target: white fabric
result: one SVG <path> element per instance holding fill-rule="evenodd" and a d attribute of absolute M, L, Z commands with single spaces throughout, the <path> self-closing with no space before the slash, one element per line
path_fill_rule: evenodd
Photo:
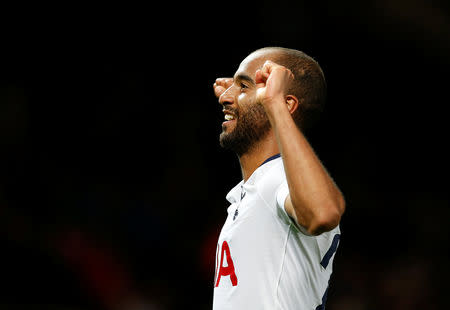
<path fill-rule="evenodd" d="M 216 274 L 214 283 L 213 310 L 251 310 L 255 309 L 314 310 L 321 304 L 332 272 L 333 254 L 325 268 L 320 263 L 332 245 L 334 236 L 340 233 L 339 227 L 318 236 L 310 236 L 289 217 L 284 208 L 284 201 L 289 193 L 281 157 L 270 161 L 259 167 L 244 184 L 243 180 L 228 193 L 227 200 L 232 204 L 227 208 L 228 215 L 219 237 L 216 260 Z M 230 253 L 237 284 L 233 286 L 231 275 L 219 276 L 219 269 L 228 267 L 227 258 Z M 223 250 L 224 242 L 229 246 L 229 253 Z M 233 220 L 237 208 L 239 214 Z"/>

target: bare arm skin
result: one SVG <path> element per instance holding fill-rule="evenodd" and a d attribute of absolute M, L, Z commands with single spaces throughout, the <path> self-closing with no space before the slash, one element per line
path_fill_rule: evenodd
<path fill-rule="evenodd" d="M 285 211 L 312 235 L 317 235 L 330 230 L 337 226 L 345 209 L 344 199 L 340 191 L 326 170 L 303 134 L 296 125 L 291 115 L 300 104 L 298 98 L 285 93 L 285 86 L 293 80 L 293 73 L 286 68 L 267 60 L 262 69 L 256 72 L 256 81 L 259 86 L 256 94 L 258 102 L 263 105 L 268 116 L 275 134 L 284 165 L 289 190 L 289 194 L 285 202 Z"/>

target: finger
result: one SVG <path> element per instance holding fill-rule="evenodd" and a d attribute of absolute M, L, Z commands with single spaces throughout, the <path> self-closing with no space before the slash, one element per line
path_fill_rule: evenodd
<path fill-rule="evenodd" d="M 233 81 L 233 78 L 231 77 L 223 77 L 218 79 L 220 79 L 220 81 L 222 81 L 227 84 L 228 84 Z"/>
<path fill-rule="evenodd" d="M 265 81 L 262 74 L 261 69 L 257 69 L 255 73 L 255 83 L 257 84 L 262 83 L 266 82 Z"/>
<path fill-rule="evenodd" d="M 225 78 L 217 78 L 216 81 L 213 86 L 215 95 L 218 98 L 231 86 L 234 80 L 235 79 L 227 77 Z"/>
<path fill-rule="evenodd" d="M 224 78 L 217 78 L 216 80 L 216 84 L 218 84 L 218 85 L 226 88 L 230 87 L 233 82 L 233 78 L 226 77 Z"/>
<path fill-rule="evenodd" d="M 214 88 L 214 93 L 217 98 L 218 98 L 225 92 L 227 88 L 224 87 L 219 85 L 213 84 L 215 85 Z"/>
<path fill-rule="evenodd" d="M 262 68 L 257 70 L 257 72 L 255 72 L 255 82 L 258 83 L 266 83 L 266 82 L 270 75 L 271 71 L 270 65 L 266 65 L 265 63 Z"/>
<path fill-rule="evenodd" d="M 261 70 L 262 71 L 262 75 L 267 78 L 268 77 L 275 66 L 279 66 L 273 62 L 269 60 L 267 60 L 264 64 Z"/>
<path fill-rule="evenodd" d="M 266 72 L 265 72 L 261 69 L 257 69 L 257 71 L 255 73 L 255 83 L 258 84 L 262 83 L 266 83 L 267 80 L 270 74 Z"/>

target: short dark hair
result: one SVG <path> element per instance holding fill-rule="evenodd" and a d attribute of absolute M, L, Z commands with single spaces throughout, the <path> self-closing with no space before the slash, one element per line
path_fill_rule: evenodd
<path fill-rule="evenodd" d="M 293 114 L 294 121 L 301 130 L 309 129 L 314 124 L 323 110 L 326 100 L 327 87 L 324 74 L 318 62 L 303 52 L 298 50 L 279 47 L 265 47 L 254 52 L 263 51 L 274 52 L 273 57 L 273 61 L 291 70 L 295 77 L 294 83 L 288 89 L 288 93 L 296 96 L 299 101 L 299 107 Z"/>

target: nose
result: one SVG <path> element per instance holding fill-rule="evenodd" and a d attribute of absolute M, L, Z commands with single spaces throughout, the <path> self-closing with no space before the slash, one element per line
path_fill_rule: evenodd
<path fill-rule="evenodd" d="M 224 106 L 233 104 L 235 99 L 234 100 L 234 95 L 232 90 L 232 86 L 231 86 L 223 92 L 220 96 L 219 99 L 219 103 Z"/>

